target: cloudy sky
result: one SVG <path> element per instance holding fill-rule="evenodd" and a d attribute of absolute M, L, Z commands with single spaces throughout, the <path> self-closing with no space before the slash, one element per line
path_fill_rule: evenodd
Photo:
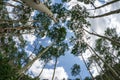
<path fill-rule="evenodd" d="M 70 72 L 71 72 L 70 70 L 73 65 L 73 64 L 78 63 L 76 64 L 80 64 L 81 69 L 81 73 L 80 73 L 82 77 L 83 80 L 86 76 L 90 76 L 83 62 L 80 57 L 76 57 L 71 54 L 70 55 L 70 51 L 67 51 L 65 56 L 61 56 L 58 61 L 56 71 L 55 78 L 59 80 L 63 79 L 64 78 L 69 78 L 73 79 L 75 77 L 71 76 Z M 87 19 L 90 21 L 91 25 L 90 31 L 91 30 L 93 30 L 100 34 L 103 34 L 104 30 L 108 27 L 113 27 L 117 28 L 117 32 L 120 33 L 119 30 L 120 32 L 120 26 L 119 28 L 120 22 L 119 23 L 120 19 L 120 18 L 119 14 L 114 14 L 116 15 L 111 15 L 106 17 L 94 19 Z M 120 9 L 120 5 L 119 7 L 120 2 L 118 3 L 116 3 L 100 9 L 95 11 L 90 11 L 92 10 L 88 11 L 92 14 L 90 15 L 96 15 L 103 14 L 103 13 L 118 9 Z M 53 71 L 54 61 L 55 60 L 51 60 L 47 65 L 44 70 L 41 76 L 41 79 L 47 79 L 51 80 Z M 44 63 L 37 60 L 30 69 L 29 72 L 29 74 L 33 77 L 37 76 L 40 72 L 42 67 L 43 64 L 44 66 Z M 32 48 L 32 45 L 35 40 L 36 40 L 35 36 L 31 35 L 24 35 L 24 38 L 30 42 L 29 47 L 26 47 L 26 51 L 30 54 L 28 55 L 32 54 L 29 50 L 33 49 Z M 110 0 L 96 0 L 95 5 L 95 6 L 99 6 L 109 1 L 112 1 Z M 39 40 L 39 43 L 43 44 L 44 46 L 49 43 L 50 45 L 50 43 L 47 38 L 43 38 Z M 71 2 L 66 5 L 69 5 L 69 8 L 77 3 L 77 0 L 71 0 Z M 94 46 L 94 38 L 96 37 L 92 37 L 89 41 L 90 45 Z M 91 71 L 93 72 L 94 76 L 98 74 L 95 68 L 93 67 Z M 84 54 L 85 59 L 86 57 L 86 60 L 88 56 L 89 58 L 90 55 L 88 51 Z M 67 34 L 68 38 L 72 35 L 68 35 L 73 33 L 71 31 L 70 32 L 69 30 Z M 85 6 L 89 9 L 94 8 L 90 5 Z M 59 2 L 61 1 L 59 0 L 54 0 L 53 0 L 54 4 L 56 1 Z M 80 5 L 85 5 L 81 3 L 80 3 Z"/>

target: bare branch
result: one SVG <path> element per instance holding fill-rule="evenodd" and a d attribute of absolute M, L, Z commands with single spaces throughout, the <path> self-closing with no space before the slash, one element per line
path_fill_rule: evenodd
<path fill-rule="evenodd" d="M 99 15 L 95 16 L 89 16 L 89 18 L 98 18 L 107 16 L 120 13 L 120 9 L 116 9 L 118 10 L 110 11 L 110 12 Z"/>

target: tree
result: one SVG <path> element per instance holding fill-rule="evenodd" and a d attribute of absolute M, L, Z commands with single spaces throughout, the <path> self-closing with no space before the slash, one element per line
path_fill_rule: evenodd
<path fill-rule="evenodd" d="M 39 0 L 14 0 L 15 4 L 10 3 L 9 0 L 1 0 L 0 3 L 0 50 L 1 62 L 0 73 L 1 75 L 5 74 L 0 78 L 3 80 L 7 77 L 6 79 L 9 80 L 21 80 L 28 79 L 32 80 L 32 78 L 30 78 L 26 72 L 32 65 L 36 60 L 44 61 L 46 65 L 49 60 L 54 59 L 55 63 L 53 71 L 53 75 L 52 79 L 54 79 L 55 72 L 57 64 L 57 60 L 60 56 L 65 55 L 65 51 L 67 51 L 69 46 L 73 46 L 71 53 L 72 54 L 79 57 L 80 55 L 85 65 L 91 76 L 91 78 L 85 78 L 89 80 L 92 79 L 92 80 L 96 79 L 100 80 L 101 79 L 115 80 L 119 79 L 119 74 L 120 76 L 119 70 L 118 72 L 120 65 L 119 66 L 120 58 L 119 60 L 120 52 L 120 38 L 115 29 L 109 29 L 109 27 L 106 31 L 105 30 L 103 35 L 87 30 L 91 27 L 89 22 L 86 18 L 98 18 L 115 14 L 118 14 L 120 10 L 119 9 L 115 10 L 96 16 L 91 16 L 90 17 L 89 12 L 85 6 L 82 6 L 78 4 L 72 6 L 70 10 L 66 5 L 66 3 L 70 2 L 72 0 L 63 0 L 59 3 L 52 3 L 52 0 L 45 1 L 39 2 Z M 91 5 L 96 9 L 93 10 L 100 9 L 106 6 L 111 5 L 114 3 L 118 3 L 119 0 L 114 0 L 102 5 L 98 7 L 94 4 L 95 0 L 76 0 L 86 5 L 90 4 Z M 101 69 L 98 76 L 94 76 L 91 72 L 91 65 L 89 64 L 95 64 L 97 68 Z M 95 42 L 95 46 L 91 46 L 88 42 L 88 41 L 91 36 L 97 36 L 98 38 Z M 25 39 L 24 35 L 33 35 L 35 38 L 35 42 L 31 43 Z M 91 53 L 92 53 L 90 59 L 92 61 L 88 61 L 89 58 L 85 59 L 84 55 L 87 51 Z M 72 30 L 73 34 L 74 34 L 71 39 L 66 38 L 68 34 L 67 30 Z M 77 75 L 82 68 L 79 66 L 80 67 L 74 69 L 73 71 L 74 75 Z M 49 43 L 44 43 L 40 40 L 45 38 L 47 38 L 47 41 L 52 43 L 54 44 L 49 45 Z M 37 56 L 31 60 L 31 55 L 27 55 L 30 54 L 25 51 L 28 50 L 33 54 Z M 45 65 L 44 64 L 43 68 L 40 73 L 35 79 L 39 79 L 45 67 Z M 11 10 L 8 10 L 8 5 Z M 1 70 L 5 69 L 5 72 Z M 8 75 L 5 75 L 7 71 Z M 78 71 L 75 70 L 77 69 Z M 111 77 L 106 77 L 109 76 Z M 75 78 L 78 79 L 80 78 Z"/>
<path fill-rule="evenodd" d="M 92 80 L 94 80 L 94 78 L 90 70 L 88 65 L 87 64 L 82 54 L 81 55 L 81 56 L 86 67 L 90 75 Z"/>
<path fill-rule="evenodd" d="M 64 55 L 65 51 L 68 50 L 68 45 L 66 43 L 62 42 L 58 44 L 57 44 L 55 49 L 53 46 L 53 50 L 52 53 L 51 53 L 53 58 L 55 58 L 55 62 L 54 69 L 53 73 L 52 80 L 54 80 L 55 72 L 57 65 L 58 58 L 62 55 Z"/>
<path fill-rule="evenodd" d="M 38 55 L 38 56 L 31 61 L 26 65 L 25 65 L 23 69 L 22 67 L 22 69 L 18 71 L 19 76 L 20 75 L 25 72 L 26 72 L 27 68 L 28 70 L 30 66 L 38 59 L 50 48 L 53 44 L 52 44 L 49 46 L 43 51 L 39 54 Z"/>
<path fill-rule="evenodd" d="M 54 72 L 53 73 L 52 80 L 54 80 L 55 72 L 57 64 L 57 58 L 56 56 L 55 61 Z"/>
<path fill-rule="evenodd" d="M 31 1 L 26 0 L 28 1 L 24 0 L 21 0 L 24 2 L 34 9 L 38 9 L 36 10 L 41 11 L 45 13 L 46 14 L 56 22 L 58 21 L 54 18 L 54 17 L 52 12 L 42 3 L 38 0 L 36 0 L 36 3 L 35 0 L 33 1 L 29 0 Z"/>
<path fill-rule="evenodd" d="M 90 77 L 86 77 L 84 80 L 92 80 Z"/>
<path fill-rule="evenodd" d="M 85 37 L 85 35 L 84 31 L 95 36 L 97 36 L 109 41 L 111 41 L 111 44 L 114 45 L 119 46 L 118 43 L 119 45 L 119 40 L 115 40 L 118 38 L 115 39 L 115 37 L 113 38 L 109 36 L 105 35 L 105 36 L 100 35 L 96 33 L 92 33 L 84 29 L 84 25 L 85 26 L 90 24 L 82 25 L 84 24 L 80 25 L 76 23 L 75 25 L 74 22 L 70 24 L 71 29 L 74 31 L 75 35 L 76 36 L 72 38 L 75 38 L 71 40 L 73 40 L 72 43 L 73 41 L 75 45 L 74 46 L 72 52 L 74 55 L 78 55 L 83 53 L 87 50 L 85 49 L 89 49 L 89 47 L 92 51 L 93 52 L 95 53 L 94 49 L 88 45 L 87 46 L 87 48 L 86 48 L 83 46 L 80 45 L 83 43 L 87 44 L 85 42 L 87 39 L 85 39 L 84 35 Z M 114 71 L 117 77 L 117 79 L 119 74 L 114 70 L 116 69 L 114 69 L 108 65 L 107 65 L 105 60 L 101 58 L 99 54 L 96 53 L 96 55 L 101 61 L 102 59 L 103 64 L 104 62 L 108 69 L 109 68 L 114 74 Z M 77 18 L 72 19 L 75 20 L 76 20 L 77 23 Z M 78 9 L 80 9 L 79 7 Z M 110 61 L 110 58 L 109 59 Z"/>
<path fill-rule="evenodd" d="M 82 80 L 82 78 L 80 74 L 81 70 L 79 69 L 81 69 L 79 65 L 78 64 L 74 64 L 72 68 L 71 67 L 71 72 L 72 76 L 76 76 L 79 75 L 80 79 L 81 80 Z M 78 80 L 77 78 L 76 80 Z"/>
<path fill-rule="evenodd" d="M 84 29 L 86 32 L 92 35 L 94 35 L 108 40 L 112 42 L 110 43 L 116 44 L 118 47 L 120 43 L 118 42 L 120 41 L 117 41 L 108 37 L 100 35 L 96 33 L 90 32 Z"/>

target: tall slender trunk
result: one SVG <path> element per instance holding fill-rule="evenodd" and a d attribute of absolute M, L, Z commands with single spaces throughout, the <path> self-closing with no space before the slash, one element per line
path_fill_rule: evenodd
<path fill-rule="evenodd" d="M 21 69 L 18 71 L 19 76 L 20 75 L 25 72 L 26 72 L 26 70 L 30 68 L 33 63 L 38 59 L 47 51 L 53 46 L 53 43 L 44 50 L 40 53 L 39 53 L 37 57 L 36 57 L 26 65 Z"/>
<path fill-rule="evenodd" d="M 107 2 L 107 3 L 95 8 L 96 9 L 100 9 L 101 8 L 109 5 L 117 2 L 120 1 L 120 0 L 113 0 L 109 2 Z"/>
<path fill-rule="evenodd" d="M 108 75 L 106 75 L 104 70 L 103 70 L 101 66 L 98 62 L 98 61 L 95 60 L 95 61 L 98 65 L 105 76 L 107 80 L 111 80 Z"/>
<path fill-rule="evenodd" d="M 86 62 L 82 54 L 81 55 L 82 59 L 88 71 L 91 76 L 92 80 L 94 80 L 94 78 L 89 68 L 88 67 Z"/>
<path fill-rule="evenodd" d="M 94 16 L 87 16 L 90 18 L 98 18 L 107 16 L 120 13 L 120 9 L 116 9 L 118 10 L 111 11 L 100 15 Z"/>
<path fill-rule="evenodd" d="M 113 71 L 112 73 L 110 69 L 109 71 L 109 68 L 105 65 L 104 64 L 105 71 L 108 75 L 111 80 L 115 80 L 119 80 L 118 77 L 114 76 Z M 116 78 L 117 78 L 118 79 L 116 79 Z"/>
<path fill-rule="evenodd" d="M 54 22 L 57 22 L 56 18 L 53 16 L 53 14 L 49 8 L 48 10 L 48 7 L 42 3 L 41 2 L 37 3 L 36 4 L 35 0 L 21 0 L 24 2 L 30 7 L 41 12 L 43 12 L 49 16 L 50 18 L 54 20 Z"/>
<path fill-rule="evenodd" d="M 104 80 L 102 76 L 100 71 L 99 71 L 96 63 L 94 63 L 97 71 L 99 73 L 101 80 Z"/>
<path fill-rule="evenodd" d="M 88 44 L 88 49 L 91 49 L 96 56 L 106 65 L 115 76 L 119 79 L 120 79 L 120 75 L 119 77 L 118 73 L 116 73 L 116 71 L 103 60 L 94 50 L 88 43 L 87 46 Z"/>
<path fill-rule="evenodd" d="M 24 65 L 25 62 L 29 62 L 29 60 L 32 55 L 31 53 L 31 55 L 26 58 L 28 59 L 24 59 L 26 60 L 20 64 L 23 65 Z"/>
<path fill-rule="evenodd" d="M 46 61 L 42 68 L 42 69 L 39 74 L 36 78 L 39 78 L 41 75 L 48 61 Z"/>
<path fill-rule="evenodd" d="M 90 32 L 85 29 L 83 29 L 84 31 L 92 35 L 94 35 L 108 40 L 112 42 L 113 43 L 114 43 L 118 46 L 120 47 L 120 42 L 117 41 L 109 38 L 105 36 L 100 35 L 96 33 Z"/>
<path fill-rule="evenodd" d="M 109 78 L 105 73 L 101 66 L 98 62 L 99 62 L 99 59 L 94 59 L 94 60 L 100 68 L 101 70 L 104 74 L 107 79 L 108 80 L 112 80 L 110 79 Z M 93 50 L 92 52 L 90 48 L 89 50 L 92 56 L 93 54 L 94 56 L 93 52 Z"/>
<path fill-rule="evenodd" d="M 112 60 L 112 64 L 110 65 L 114 66 L 116 64 L 120 64 L 116 62 L 115 62 L 114 58 L 111 57 L 114 55 L 111 53 L 109 59 L 112 58 Z M 120 75 L 119 68 L 118 66 L 112 68 Z"/>
<path fill-rule="evenodd" d="M 110 54 L 119 61 L 120 61 L 120 59 L 116 56 L 114 54 Z"/>
<path fill-rule="evenodd" d="M 114 56 L 114 51 L 116 50 L 112 49 L 111 55 L 116 59 L 119 61 L 120 61 L 120 57 L 119 59 L 115 54 Z M 116 52 L 115 51 L 115 53 L 116 53 Z"/>
<path fill-rule="evenodd" d="M 109 77 L 106 74 L 107 73 L 108 75 L 110 75 L 110 73 L 109 74 L 107 72 L 105 73 L 105 72 L 100 65 L 100 64 L 97 63 L 98 62 L 98 59 L 94 60 L 97 64 L 99 65 L 100 68 L 100 67 L 106 78 L 107 78 L 107 80 L 112 80 L 116 78 L 112 77 L 112 75 L 111 75 L 111 78 Z M 89 48 L 90 53 L 91 52 L 92 55 L 94 52 Z M 114 69 L 113 70 L 115 71 Z M 116 71 L 117 74 L 117 71 Z M 113 78 L 111 79 L 111 78 Z M 91 48 L 92 48 L 92 47 Z M 99 58 L 100 59 L 100 58 Z M 111 73 L 112 74 L 112 73 Z M 119 74 L 118 75 L 119 75 Z"/>
<path fill-rule="evenodd" d="M 52 78 L 52 80 L 54 80 L 55 72 L 57 64 L 57 58 L 56 56 L 55 61 L 54 70 Z"/>

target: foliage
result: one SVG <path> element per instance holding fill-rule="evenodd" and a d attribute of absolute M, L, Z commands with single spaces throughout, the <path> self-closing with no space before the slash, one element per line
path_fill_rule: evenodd
<path fill-rule="evenodd" d="M 120 67 L 120 37 L 116 30 L 116 28 L 108 28 L 105 30 L 103 35 L 100 35 L 95 32 L 91 31 L 87 31 L 92 27 L 88 20 L 88 18 L 94 18 L 108 16 L 112 14 L 118 14 L 119 12 L 119 8 L 115 11 L 111 11 L 108 13 L 96 16 L 90 16 L 90 14 L 86 8 L 85 6 L 82 6 L 77 3 L 76 5 L 72 6 L 71 10 L 65 5 L 71 1 L 72 0 L 61 0 L 61 2 L 52 4 L 52 0 L 48 0 L 48 2 L 47 2 L 43 0 L 43 3 L 54 13 L 54 17 L 58 19 L 58 23 L 54 23 L 49 17 L 42 12 L 39 12 L 35 10 L 23 2 L 18 0 L 19 1 L 15 1 L 14 0 L 15 4 L 9 3 L 8 4 L 9 0 L 0 0 L 0 65 L 1 63 L 0 70 L 0 80 L 19 80 L 31 80 L 35 80 L 36 78 L 34 79 L 29 76 L 24 74 L 27 70 L 23 71 L 24 72 L 22 75 L 16 74 L 21 70 L 27 65 L 31 66 L 33 65 L 28 63 L 34 63 L 34 59 L 35 61 L 37 57 L 39 54 L 42 56 L 40 56 L 39 60 L 44 61 L 46 64 L 49 60 L 56 59 L 56 62 L 55 67 L 57 63 L 57 59 L 61 56 L 64 56 L 66 51 L 69 50 L 69 46 L 73 46 L 70 53 L 76 56 L 81 56 L 84 61 L 85 64 L 90 64 L 86 66 L 89 72 L 91 71 L 90 68 L 93 64 L 97 64 L 97 65 L 100 69 L 99 75 L 95 77 L 96 80 L 100 80 L 102 76 L 105 80 L 119 80 L 118 75 L 120 75 L 120 71 L 119 73 Z M 91 4 L 95 9 L 99 9 L 118 1 L 110 1 L 110 2 L 103 5 L 104 6 L 96 7 L 94 4 L 95 0 L 76 0 L 83 4 L 87 5 Z M 71 69 L 71 74 L 74 76 L 80 75 L 81 68 L 79 64 L 74 64 L 72 68 Z M 49 39 L 46 41 L 53 43 L 53 44 L 44 54 L 40 54 L 41 52 L 45 50 L 47 48 L 43 45 L 49 45 L 41 42 L 43 38 Z M 32 35 L 36 37 L 36 40 L 35 40 L 32 45 L 29 41 L 25 40 L 25 35 Z M 97 40 L 95 40 L 94 44 L 96 45 L 92 46 L 87 42 L 89 41 L 88 37 L 90 38 L 93 36 L 98 36 Z M 29 48 L 29 50 L 36 56 L 32 61 L 31 58 L 26 51 L 27 49 L 25 48 Z M 69 39 L 67 39 L 68 30 L 70 30 L 73 32 L 73 36 Z M 86 60 L 84 59 L 84 55 L 82 55 L 87 53 L 88 51 L 91 56 Z M 83 80 L 92 80 L 92 74 L 91 77 L 87 77 Z M 9 7 L 11 6 L 11 10 L 10 10 L 6 7 L 10 6 Z M 76 80 L 79 80 L 79 78 L 76 78 Z M 54 73 L 55 71 L 56 67 L 55 69 L 54 67 Z M 33 45 L 37 43 L 37 45 Z"/>
<path fill-rule="evenodd" d="M 72 70 L 71 73 L 74 77 L 75 76 L 79 75 L 81 70 L 80 69 L 80 65 L 76 64 L 75 63 L 71 69 Z"/>
<path fill-rule="evenodd" d="M 17 80 L 18 76 L 17 72 L 19 68 L 20 69 L 21 68 L 14 67 L 14 66 L 10 64 L 9 59 L 10 58 L 3 58 L 2 54 L 1 56 L 0 54 L 0 65 L 1 63 L 0 70 L 0 77 L 1 75 L 0 80 Z M 24 76 L 19 79 L 22 80 L 36 80 L 34 79 L 33 79 L 27 75 L 24 75 Z"/>
<path fill-rule="evenodd" d="M 90 77 L 86 77 L 84 80 L 92 80 Z"/>

